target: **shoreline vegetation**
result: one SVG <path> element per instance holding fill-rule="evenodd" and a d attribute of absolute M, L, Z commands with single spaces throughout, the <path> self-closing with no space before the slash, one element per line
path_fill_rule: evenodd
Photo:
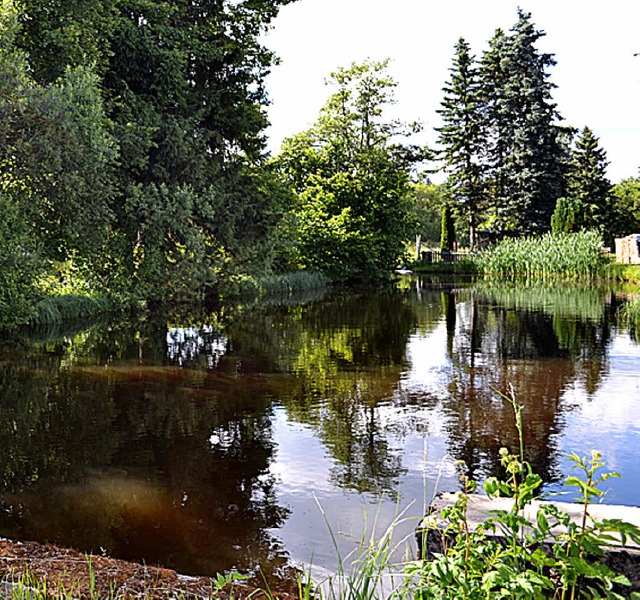
<path fill-rule="evenodd" d="M 417 261 L 408 264 L 412 272 L 420 274 L 469 276 L 539 281 L 565 279 L 589 282 L 602 281 L 626 283 L 631 285 L 631 299 L 623 306 L 622 314 L 629 325 L 637 328 L 640 322 L 640 265 L 616 263 L 601 250 L 600 236 L 594 231 L 583 231 L 578 233 L 560 234 L 549 233 L 538 237 L 506 239 L 485 251 L 475 253 L 456 262 L 428 264 Z M 29 318 L 24 321 L 28 325 L 49 325 L 75 321 L 92 320 L 106 316 L 151 309 L 146 304 L 131 303 L 104 295 L 77 294 L 72 290 L 67 293 L 50 293 L 36 303 Z M 218 295 L 225 301 L 236 301 L 240 299 L 287 295 L 328 287 L 336 282 L 318 271 L 294 271 L 287 273 L 258 277 L 241 274 L 230 276 L 220 288 Z"/>

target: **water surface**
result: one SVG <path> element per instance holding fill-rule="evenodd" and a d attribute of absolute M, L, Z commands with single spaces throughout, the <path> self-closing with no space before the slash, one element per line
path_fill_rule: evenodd
<path fill-rule="evenodd" d="M 157 317 L 137 323 L 110 323 L 76 331 L 31 331 L 0 341 L 0 475 L 0 536 L 55 542 L 88 551 L 164 565 L 185 573 L 209 574 L 235 567 L 247 573 L 262 568 L 267 577 L 276 577 L 292 565 L 313 563 L 315 574 L 335 569 L 336 557 L 332 533 L 344 554 L 356 546 L 366 528 L 385 528 L 399 512 L 416 520 L 435 491 L 458 489 L 458 461 L 463 462 L 466 474 L 480 481 L 499 472 L 498 449 L 518 447 L 513 410 L 499 395 L 513 389 L 523 407 L 526 456 L 545 481 L 545 490 L 559 492 L 570 467 L 564 453 L 602 451 L 609 466 L 624 477 L 607 481 L 606 503 L 640 504 L 640 346 L 615 319 L 622 298 L 610 290 L 572 287 L 447 283 L 405 278 L 396 289 L 318 292 L 303 299 L 232 306 L 208 316 Z M 409 535 L 416 522 L 410 519 L 398 527 L 399 535 Z"/>

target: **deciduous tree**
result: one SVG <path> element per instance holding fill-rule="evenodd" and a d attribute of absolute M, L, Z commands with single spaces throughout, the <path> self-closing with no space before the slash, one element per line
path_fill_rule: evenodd
<path fill-rule="evenodd" d="M 385 116 L 385 110 L 393 101 L 394 80 L 386 73 L 387 61 L 356 64 L 332 73 L 329 83 L 335 88 L 313 128 L 285 141 L 276 162 L 297 196 L 296 222 L 299 264 L 305 268 L 318 269 L 335 278 L 375 278 L 388 275 L 396 265 L 411 231 L 407 194 L 410 167 L 425 156 L 424 150 L 399 143 L 398 138 L 415 130 Z"/>

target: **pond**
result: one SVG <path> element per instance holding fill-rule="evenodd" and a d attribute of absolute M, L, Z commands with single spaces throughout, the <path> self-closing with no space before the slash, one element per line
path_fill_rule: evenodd
<path fill-rule="evenodd" d="M 605 502 L 640 505 L 640 344 L 615 318 L 623 296 L 613 290 L 582 287 L 451 282 L 406 277 L 393 289 L 313 292 L 303 298 L 230 306 L 205 316 L 155 316 L 139 322 L 106 323 L 75 331 L 29 331 L 0 340 L 0 537 L 54 542 L 88 551 L 170 567 L 186 574 L 211 574 L 232 568 L 278 580 L 294 565 L 311 565 L 315 576 L 335 570 L 337 549 L 344 555 L 357 546 L 365 529 L 386 528 L 400 512 L 399 535 L 408 537 L 435 491 L 459 490 L 457 461 L 479 482 L 499 471 L 498 449 L 518 447 L 512 407 L 498 394 L 513 389 L 523 409 L 527 458 L 544 479 L 546 491 L 562 493 L 562 481 L 571 469 L 565 453 L 587 454 L 597 448 L 622 479 L 608 479 Z"/>

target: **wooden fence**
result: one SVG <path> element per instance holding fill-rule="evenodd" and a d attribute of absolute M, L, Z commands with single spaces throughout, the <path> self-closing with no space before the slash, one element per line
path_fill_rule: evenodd
<path fill-rule="evenodd" d="M 421 252 L 421 260 L 423 264 L 455 263 L 470 256 L 468 252 L 452 252 L 444 251 L 429 250 Z"/>

